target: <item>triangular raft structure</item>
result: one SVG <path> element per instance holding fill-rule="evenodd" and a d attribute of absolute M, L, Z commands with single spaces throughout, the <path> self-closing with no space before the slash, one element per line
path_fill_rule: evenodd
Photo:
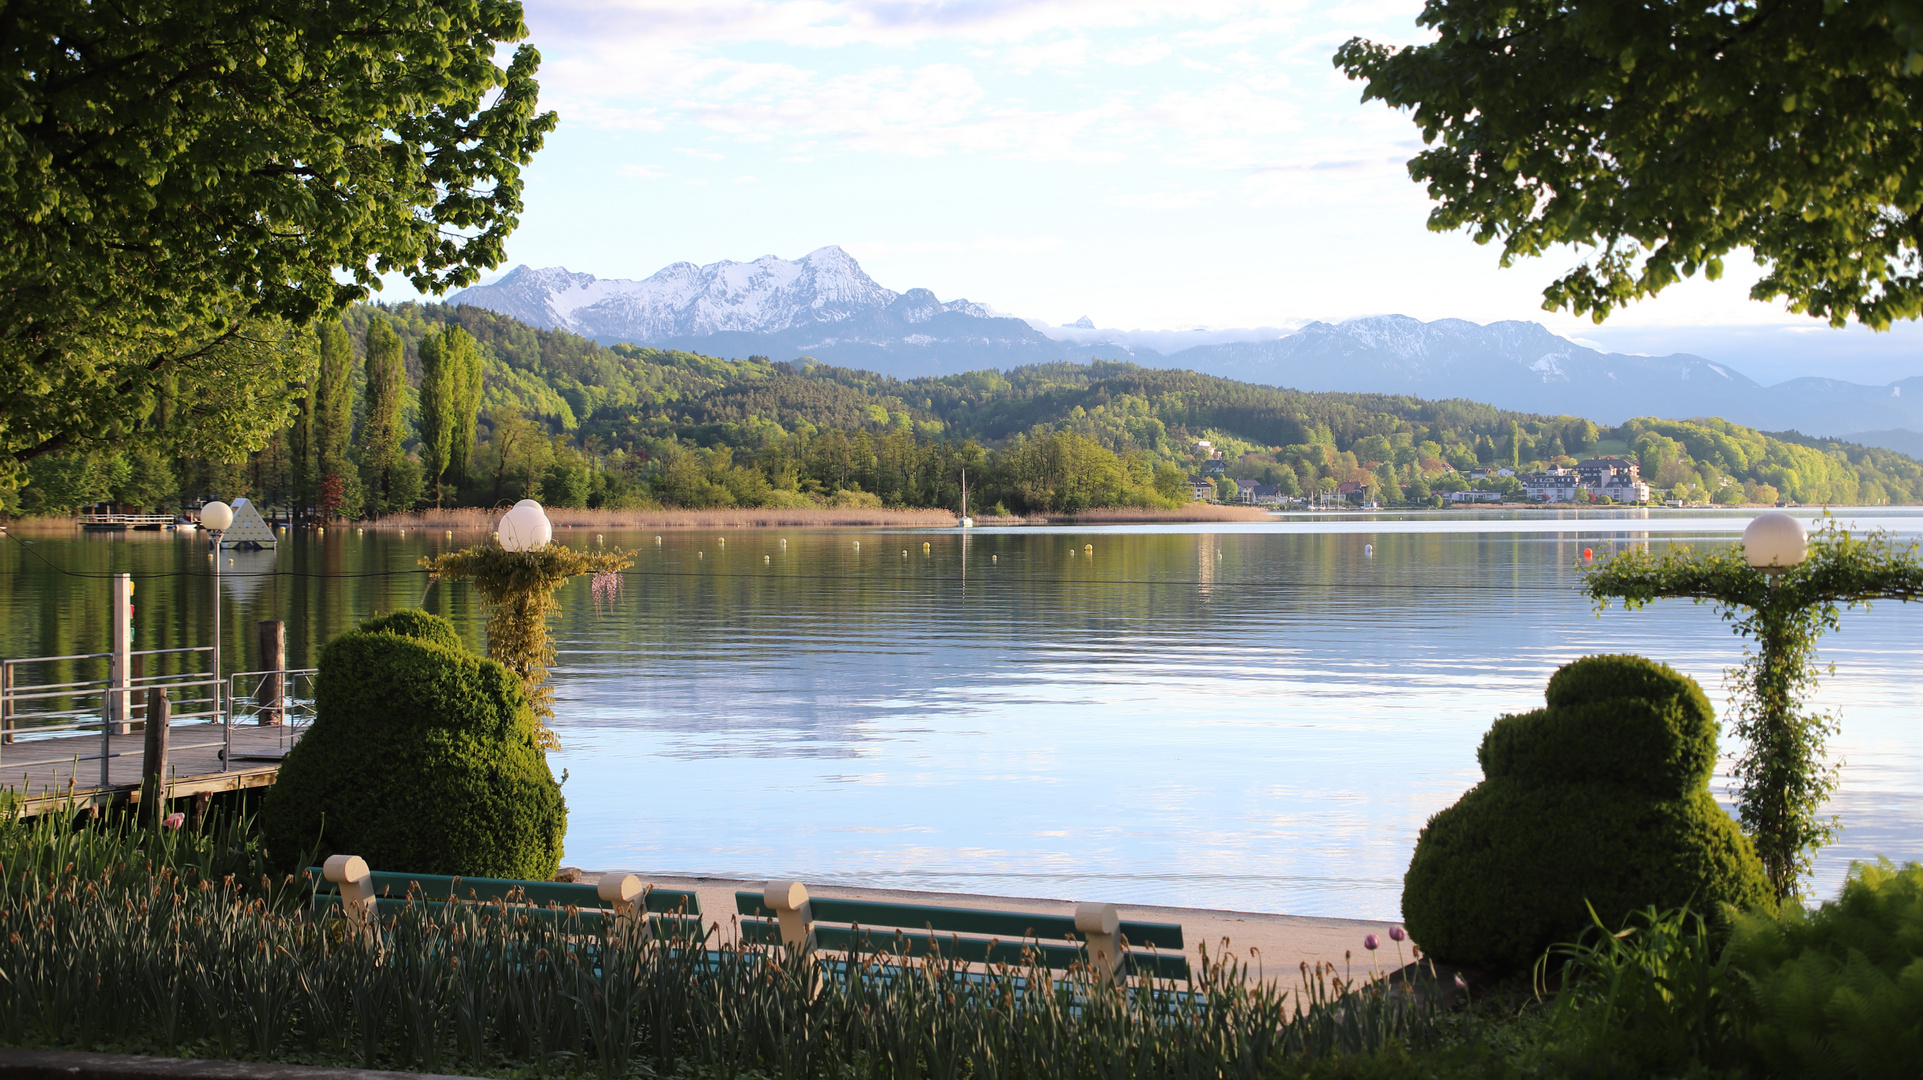
<path fill-rule="evenodd" d="M 277 537 L 248 498 L 238 498 L 232 503 L 233 521 L 222 537 L 222 546 L 228 548 L 274 548 Z"/>

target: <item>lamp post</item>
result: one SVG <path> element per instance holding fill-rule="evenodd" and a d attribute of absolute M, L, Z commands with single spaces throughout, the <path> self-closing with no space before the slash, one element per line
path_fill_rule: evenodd
<path fill-rule="evenodd" d="M 212 669 L 214 681 L 214 703 L 217 717 L 225 722 L 221 675 L 221 632 L 220 551 L 223 534 L 232 523 L 234 514 L 230 506 L 223 502 L 215 501 L 204 504 L 201 510 L 200 521 L 202 528 L 211 534 L 211 556 L 214 568 Z M 228 766 L 223 754 L 223 772 Z"/>
<path fill-rule="evenodd" d="M 517 503 L 498 522 L 496 536 L 503 549 L 513 552 L 533 551 L 544 547 L 552 538 L 552 526 L 539 501 L 525 498 Z"/>
<path fill-rule="evenodd" d="M 1880 599 L 1923 600 L 1923 566 L 1914 544 L 1900 548 L 1887 533 L 1858 538 L 1831 523 L 1811 537 L 1800 520 L 1776 511 L 1754 518 L 1745 529 L 1741 548 L 1700 551 L 1680 544 L 1659 557 L 1648 552 L 1624 552 L 1584 571 L 1584 590 L 1603 607 L 1614 598 L 1633 610 L 1663 597 L 1715 602 L 1735 632 L 1756 642 L 1739 667 L 1731 670 L 1730 730 L 1745 746 L 1730 768 L 1744 831 L 1752 838 L 1778 896 L 1792 896 L 1816 853 L 1835 831 L 1834 819 L 1820 816 L 1836 784 L 1836 768 L 1825 760 L 1825 740 L 1834 731 L 1835 718 L 1805 709 L 1804 700 L 1816 688 L 1815 643 L 1823 632 L 1838 625 L 1839 609 Z"/>
<path fill-rule="evenodd" d="M 1744 555 L 1749 565 L 1765 573 L 1771 585 L 1775 584 L 1781 574 L 1804 561 L 1808 552 L 1808 537 L 1801 522 L 1789 514 L 1774 512 L 1759 515 L 1750 522 L 1743 534 Z"/>

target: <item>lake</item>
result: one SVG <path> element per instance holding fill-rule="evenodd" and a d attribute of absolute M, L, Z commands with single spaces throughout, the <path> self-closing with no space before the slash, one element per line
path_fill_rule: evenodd
<path fill-rule="evenodd" d="M 1536 708 L 1553 669 L 1583 654 L 1636 651 L 1695 676 L 1721 707 L 1723 670 L 1740 661 L 1741 643 L 1709 607 L 1673 600 L 1638 613 L 1596 612 L 1577 590 L 1582 550 L 1735 541 L 1749 512 L 1507 510 L 1448 514 L 1290 515 L 1263 523 L 1061 528 L 692 532 L 602 532 L 600 541 L 637 554 L 616 596 L 595 597 L 584 579 L 564 589 L 554 678 L 561 750 L 550 757 L 571 808 L 566 861 L 575 866 L 1389 919 L 1398 916 L 1401 875 L 1423 822 L 1480 778 L 1474 749 L 1496 715 Z M 1831 752 L 1846 762 L 1834 805 L 1845 831 L 1819 861 L 1818 892 L 1831 895 L 1852 858 L 1923 858 L 1923 607 L 1891 603 L 1848 614 L 1820 651 L 1836 668 L 1817 701 L 1843 718 Z M 204 644 L 211 624 L 209 558 L 191 535 L 24 532 L 0 543 L 0 657 L 102 651 L 107 641 L 107 572 L 135 574 L 137 648 Z M 380 611 L 419 606 L 450 616 L 478 649 L 482 614 L 467 586 L 427 583 L 414 561 L 480 536 L 346 529 L 294 534 L 278 551 L 223 555 L 222 614 L 229 671 L 251 662 L 254 620 L 286 619 L 291 664 L 306 665 L 324 639 Z M 1838 510 L 1855 524 L 1923 536 L 1923 509 Z M 558 539 L 591 546 L 597 534 L 577 528 Z"/>

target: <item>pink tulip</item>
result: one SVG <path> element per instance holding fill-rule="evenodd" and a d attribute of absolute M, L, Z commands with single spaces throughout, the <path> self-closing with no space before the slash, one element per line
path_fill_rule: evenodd
<path fill-rule="evenodd" d="M 176 830 L 180 829 L 184 826 L 185 818 L 184 812 L 174 812 L 164 817 L 161 822 L 163 827 Z"/>
<path fill-rule="evenodd" d="M 1376 934 L 1370 934 L 1365 936 L 1363 943 L 1365 948 L 1372 951 L 1378 949 L 1380 942 Z"/>
<path fill-rule="evenodd" d="M 1399 943 L 1406 939 L 1406 932 L 1403 927 L 1397 925 L 1391 927 L 1388 931 L 1389 938 L 1394 941 Z"/>

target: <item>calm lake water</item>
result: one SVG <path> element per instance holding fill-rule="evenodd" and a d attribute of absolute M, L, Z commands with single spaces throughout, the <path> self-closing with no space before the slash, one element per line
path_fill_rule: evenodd
<path fill-rule="evenodd" d="M 1721 707 L 1723 670 L 1740 660 L 1740 643 L 1709 608 L 1675 600 L 1638 613 L 1595 612 L 1576 590 L 1581 550 L 1734 541 L 1747 513 L 1508 511 L 1463 515 L 1290 516 L 1271 523 L 956 531 L 825 530 L 603 533 L 604 542 L 638 552 L 617 596 L 599 603 L 583 580 L 564 590 L 555 682 L 570 821 L 567 862 L 592 867 L 1394 919 L 1403 872 L 1420 826 L 1480 778 L 1473 751 L 1495 715 L 1538 707 L 1548 674 L 1581 654 L 1630 651 L 1661 659 L 1698 678 Z M 1820 655 L 1837 666 L 1819 701 L 1842 716 L 1841 840 L 1819 860 L 1818 890 L 1832 894 L 1851 858 L 1923 859 L 1923 607 L 1891 603 L 1847 615 Z M 184 534 L 26 534 L 0 543 L 0 656 L 104 650 L 107 585 L 96 574 L 135 574 L 137 648 L 205 643 L 212 590 L 205 551 Z M 229 670 L 252 664 L 253 621 L 287 619 L 291 662 L 304 665 L 327 637 L 379 611 L 419 605 L 451 617 L 479 648 L 482 616 L 465 586 L 427 585 L 414 560 L 479 536 L 345 530 L 296 535 L 277 552 L 232 554 L 221 591 Z M 1923 536 L 1923 510 L 1847 510 L 1841 519 Z M 595 544 L 595 533 L 563 530 L 564 543 Z"/>

